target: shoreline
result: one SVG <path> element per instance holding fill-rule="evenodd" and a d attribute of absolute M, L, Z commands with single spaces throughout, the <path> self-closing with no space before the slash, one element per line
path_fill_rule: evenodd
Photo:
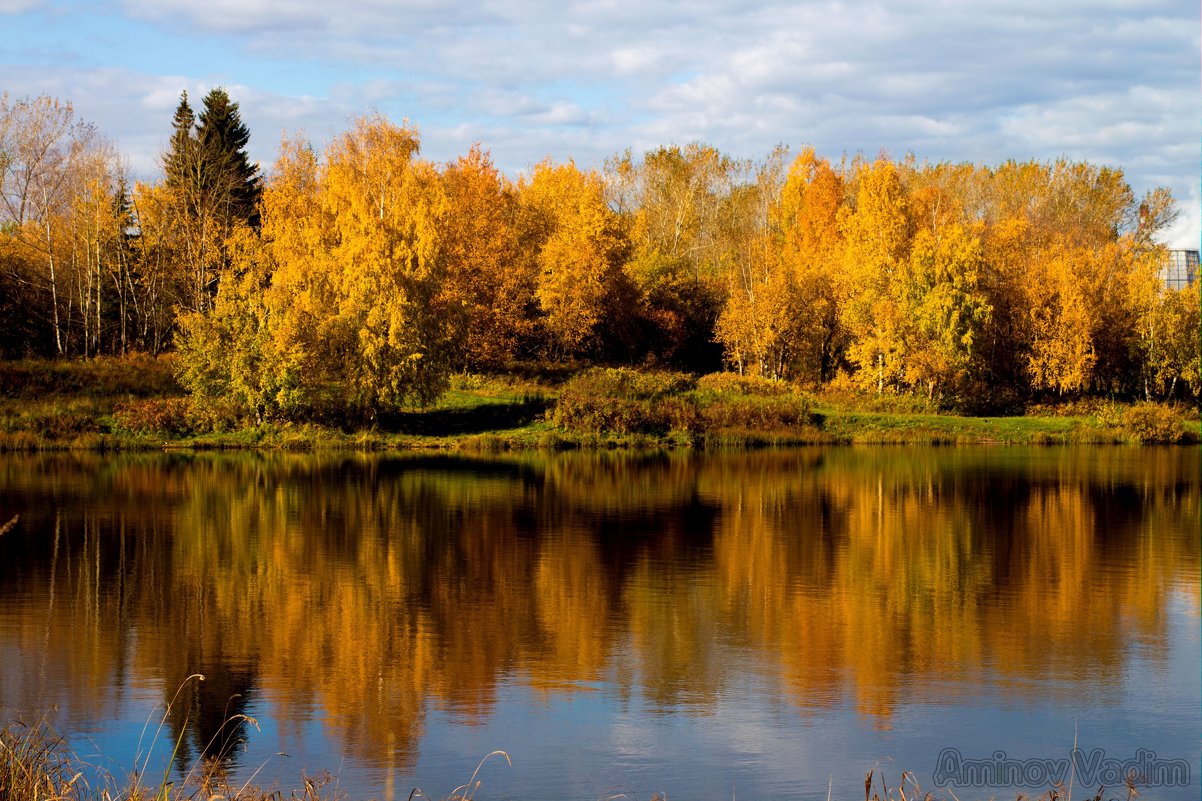
<path fill-rule="evenodd" d="M 1086 398 L 1050 406 L 1034 406 L 1023 416 L 971 416 L 931 410 L 923 400 L 908 396 L 868 396 L 829 392 L 806 393 L 784 384 L 717 373 L 699 378 L 623 368 L 587 371 L 566 379 L 563 374 L 459 374 L 439 401 L 427 408 L 392 412 L 370 426 L 277 422 L 249 425 L 222 409 L 199 411 L 173 380 L 171 358 L 131 357 L 78 362 L 41 361 L 0 364 L 0 453 L 55 451 L 126 452 L 240 450 L 400 452 L 431 451 L 476 453 L 573 450 L 754 449 L 768 447 L 878 445 L 1084 445 L 1199 444 L 1202 434 L 1197 408 Z"/>
<path fill-rule="evenodd" d="M 520 426 L 468 433 L 423 434 L 377 429 L 346 430 L 315 424 L 266 424 L 215 433 L 178 435 L 104 430 L 105 420 L 96 417 L 82 426 L 93 430 L 55 434 L 28 430 L 0 431 L 0 454 L 48 452 L 144 452 L 271 451 L 417 452 L 422 451 L 478 453 L 580 450 L 717 450 L 817 446 L 973 446 L 1158 445 L 1197 446 L 1202 439 L 1202 428 L 1197 421 L 1186 422 L 1184 440 L 1175 443 L 1141 442 L 1115 427 L 1108 427 L 1086 417 L 1033 416 L 975 417 L 939 414 L 878 413 L 819 407 L 820 424 L 788 430 L 729 429 L 691 437 L 676 431 L 665 435 L 614 432 L 586 433 L 565 430 L 543 419 Z"/>

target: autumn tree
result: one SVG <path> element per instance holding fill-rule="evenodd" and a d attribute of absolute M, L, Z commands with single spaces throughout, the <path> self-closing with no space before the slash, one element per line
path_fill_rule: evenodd
<path fill-rule="evenodd" d="M 721 269 L 722 210 L 743 165 L 708 145 L 692 143 L 655 148 L 636 160 L 629 151 L 610 160 L 606 166 L 606 185 L 610 206 L 621 215 L 633 250 L 625 272 L 639 292 L 643 325 L 649 330 L 642 337 L 654 358 L 691 369 L 715 369 L 719 356 L 714 347 L 714 329 L 727 291 Z"/>
<path fill-rule="evenodd" d="M 1178 396 L 1178 388 L 1183 386 L 1196 402 L 1202 389 L 1202 356 L 1200 352 L 1200 312 L 1197 289 L 1189 287 L 1182 289 L 1165 289 L 1145 313 L 1141 322 L 1142 344 L 1144 351 L 1144 394 L 1147 399 L 1171 400 Z"/>
<path fill-rule="evenodd" d="M 680 260 L 695 275 L 715 274 L 719 266 L 723 203 L 738 179 L 742 165 L 707 144 L 692 143 L 683 147 L 672 145 L 649 151 L 637 162 L 628 152 L 610 161 L 608 167 L 610 203 L 618 212 L 632 215 L 631 238 L 636 251 L 657 253 L 670 260 Z"/>
<path fill-rule="evenodd" d="M 12 102 L 7 95 L 0 96 L 0 234 L 7 239 L 1 264 L 9 291 L 19 296 L 30 333 L 40 329 L 39 341 L 26 341 L 25 348 L 61 354 L 80 352 L 87 356 L 101 351 L 103 334 L 111 319 L 104 313 L 122 265 L 118 260 L 125 221 L 119 199 L 122 178 L 116 149 L 89 124 L 76 119 L 70 104 L 45 96 Z"/>
<path fill-rule="evenodd" d="M 599 174 L 579 170 L 572 162 L 558 165 L 545 161 L 536 166 L 531 177 L 519 187 L 528 243 L 535 249 L 539 272 L 536 294 L 552 353 L 562 357 L 582 356 L 601 345 L 602 324 L 621 324 L 623 315 L 621 297 L 630 290 L 622 269 L 628 247 L 617 218 L 605 202 L 603 185 Z"/>
<path fill-rule="evenodd" d="M 847 335 L 840 318 L 840 261 L 843 242 L 838 220 L 840 211 L 845 206 L 847 190 L 842 176 L 834 170 L 828 160 L 818 158 L 812 148 L 807 148 L 795 159 L 788 172 L 775 212 L 780 232 L 780 258 L 784 269 L 791 278 L 793 296 L 791 300 L 798 307 L 790 376 L 811 382 L 830 381 L 847 344 Z"/>
<path fill-rule="evenodd" d="M 1141 371 L 1140 376 L 1142 395 L 1148 400 L 1157 399 L 1168 400 L 1177 397 L 1179 387 L 1196 400 L 1202 387 L 1202 335 L 1200 331 L 1200 308 L 1197 285 L 1176 289 L 1164 285 L 1163 278 L 1168 256 L 1166 249 L 1157 246 L 1151 236 L 1141 234 L 1137 228 L 1133 237 L 1137 250 L 1142 256 L 1140 265 L 1133 272 L 1130 283 L 1132 305 L 1137 316 L 1136 352 Z M 1140 219 L 1148 226 L 1161 224 L 1172 219 L 1172 215 L 1151 211 L 1148 203 L 1159 205 L 1164 197 L 1163 193 L 1150 193 L 1141 209 Z"/>
<path fill-rule="evenodd" d="M 441 227 L 441 257 L 445 264 L 447 278 L 443 286 L 441 303 L 453 314 L 465 333 L 461 338 L 462 352 L 455 357 L 460 364 L 495 365 L 514 358 L 531 346 L 536 326 L 538 268 L 533 254 L 520 247 L 516 189 L 497 170 L 487 153 L 475 145 L 468 154 L 445 167 L 440 178 L 447 201 L 447 212 Z"/>
<path fill-rule="evenodd" d="M 1156 235 L 1173 219 L 1172 199 L 1165 190 L 1153 190 L 1137 202 L 1121 171 L 1084 163 L 1060 161 L 1050 164 L 1003 165 L 994 175 L 993 195 L 997 206 L 1005 209 L 1021 288 L 1022 322 L 1010 344 L 1012 351 L 1025 353 L 1030 390 L 1064 393 L 1099 392 L 1129 394 L 1140 391 L 1140 321 L 1153 303 L 1155 289 Z"/>
<path fill-rule="evenodd" d="M 904 379 L 905 361 L 904 330 L 908 322 L 900 293 L 901 272 L 908 258 L 913 229 L 910 213 L 910 202 L 895 165 L 888 160 L 880 159 L 872 163 L 862 165 L 857 169 L 854 205 L 841 212 L 840 226 L 845 242 L 843 251 L 844 299 L 841 305 L 842 319 L 852 339 L 847 356 L 855 367 L 858 384 L 882 394 L 887 384 L 895 385 Z"/>
<path fill-rule="evenodd" d="M 793 361 L 805 312 L 794 273 L 782 260 L 777 204 L 784 178 L 784 149 L 778 149 L 755 168 L 752 179 L 735 188 L 724 205 L 722 238 L 723 262 L 727 288 L 726 302 L 716 326 L 716 338 L 723 344 L 727 360 L 741 373 L 747 372 L 774 379 L 785 378 Z"/>
<path fill-rule="evenodd" d="M 981 284 L 984 256 L 980 239 L 960 224 L 952 224 L 937 234 L 924 227 L 914 237 L 909 261 L 901 275 L 901 291 L 908 319 L 904 347 L 907 364 L 906 383 L 924 388 L 928 399 L 946 391 L 961 392 L 975 387 L 970 383 L 979 370 L 982 333 L 992 316 L 992 308 Z"/>
<path fill-rule="evenodd" d="M 181 373 L 189 388 L 201 395 L 221 395 L 208 387 L 229 387 L 245 409 L 261 416 L 327 413 L 371 420 L 408 402 L 429 403 L 445 388 L 458 332 L 442 303 L 446 268 L 440 258 L 440 233 L 447 203 L 435 167 L 418 159 L 418 131 L 377 117 L 362 119 L 327 146 L 323 164 L 305 143 L 287 143 L 263 199 L 262 255 L 245 227 L 230 240 L 233 254 L 246 253 L 226 275 L 213 313 L 194 313 L 182 320 Z M 221 357 L 228 348 L 236 357 Z"/>
<path fill-rule="evenodd" d="M 353 398 L 365 408 L 394 407 L 411 399 L 427 404 L 445 389 L 455 331 L 448 326 L 437 296 L 445 271 L 439 258 L 441 225 L 446 213 L 446 199 L 433 166 L 417 159 L 420 141 L 415 128 L 394 125 L 379 117 L 359 120 L 353 130 L 335 140 L 327 150 L 322 183 L 322 209 L 333 224 L 327 249 L 339 302 L 331 334 L 357 357 L 344 367 Z"/>
<path fill-rule="evenodd" d="M 137 233 L 130 241 L 130 302 L 136 309 L 134 338 L 141 348 L 156 354 L 171 346 L 176 318 L 176 308 L 185 308 L 189 284 L 184 255 L 181 251 L 183 243 L 176 226 L 174 195 L 165 184 L 150 184 L 139 182 L 134 185 L 130 198 L 131 210 Z"/>
<path fill-rule="evenodd" d="M 301 383 L 295 373 L 288 375 L 288 359 L 278 351 L 269 322 L 267 290 L 271 280 L 272 266 L 264 247 L 247 227 L 241 226 L 235 231 L 227 245 L 231 258 L 222 278 L 219 292 L 212 309 L 207 313 L 192 312 L 181 316 L 178 338 L 179 379 L 202 407 L 230 405 L 245 411 L 261 423 L 267 414 L 287 407 L 286 391 Z"/>

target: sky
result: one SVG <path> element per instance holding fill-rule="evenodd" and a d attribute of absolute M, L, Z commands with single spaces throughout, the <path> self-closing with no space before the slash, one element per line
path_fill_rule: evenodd
<path fill-rule="evenodd" d="M 1122 168 L 1136 193 L 1167 185 L 1179 202 L 1181 215 L 1162 239 L 1172 247 L 1200 247 L 1200 14 L 1197 0 L 901 0 L 849 2 L 698 0 L 180 0 L 0 0 L 0 89 L 15 97 L 47 94 L 73 102 L 77 115 L 117 142 L 135 177 L 155 179 L 181 90 L 195 103 L 213 86 L 225 86 L 252 132 L 251 156 L 269 168 L 283 135 L 304 134 L 318 144 L 347 129 L 352 118 L 374 111 L 417 125 L 427 159 L 449 161 L 479 142 L 507 174 L 515 175 L 547 157 L 593 166 L 628 148 L 637 154 L 661 145 L 702 141 L 739 158 L 761 158 L 782 142 L 797 151 L 808 144 L 832 159 L 859 154 L 980 163 L 1064 157 Z"/>

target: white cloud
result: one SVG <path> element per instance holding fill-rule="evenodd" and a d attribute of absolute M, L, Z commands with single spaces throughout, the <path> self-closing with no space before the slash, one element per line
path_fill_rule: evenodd
<path fill-rule="evenodd" d="M 94 124 L 100 132 L 117 142 L 135 179 L 155 179 L 160 171 L 160 157 L 170 136 L 171 118 L 183 90 L 187 90 L 194 108 L 217 81 L 174 76 L 156 76 L 120 69 L 91 70 L 76 68 L 4 68 L 4 82 L 14 96 L 45 94 L 71 99 L 78 118 Z M 239 103 L 241 114 L 252 131 L 251 156 L 266 166 L 274 161 L 282 133 L 307 130 L 320 140 L 343 127 L 346 119 L 357 106 L 358 98 L 348 98 L 347 103 L 315 98 L 282 96 L 240 85 L 224 85 L 233 100 Z"/>
<path fill-rule="evenodd" d="M 14 15 L 31 11 L 46 5 L 45 0 L 0 0 L 0 15 Z"/>
<path fill-rule="evenodd" d="M 660 54 L 655 48 L 647 46 L 640 47 L 621 47 L 614 50 L 610 54 L 614 69 L 619 75 L 636 75 L 652 69 L 660 59 Z"/>
<path fill-rule="evenodd" d="M 1186 206 L 1181 238 L 1197 242 L 1196 68 L 1199 50 L 1196 14 L 1175 0 L 980 0 L 970 3 L 917 0 L 866 2 L 770 0 L 750 8 L 735 0 L 591 0 L 584 2 L 517 0 L 486 5 L 466 0 L 369 0 L 339 5 L 323 0 L 122 0 L 127 14 L 202 45 L 210 34 L 233 43 L 253 72 L 237 74 L 239 98 L 261 158 L 270 159 L 279 131 L 305 127 L 317 140 L 344 127 L 347 117 L 375 108 L 419 124 L 429 156 L 449 159 L 464 145 L 480 139 L 503 169 L 519 169 L 548 155 L 596 164 L 617 150 L 700 139 L 742 158 L 766 153 L 775 143 L 812 144 L 826 154 L 914 151 L 920 158 L 997 162 L 1008 159 L 1088 158 L 1123 167 L 1137 191 L 1167 183 Z M 143 150 L 160 148 L 180 87 L 201 93 L 227 65 L 213 64 L 214 75 L 133 76 L 135 87 L 123 87 L 111 72 L 53 69 L 35 77 L 24 70 L 31 91 L 61 93 L 117 138 L 138 163 L 152 163 Z M 252 70 L 259 61 L 277 71 L 282 63 L 321 81 L 310 97 L 292 97 Z M 27 8 L 32 0 L 0 0 L 0 11 Z M 10 87 L 19 68 L 0 67 L 0 79 Z"/>

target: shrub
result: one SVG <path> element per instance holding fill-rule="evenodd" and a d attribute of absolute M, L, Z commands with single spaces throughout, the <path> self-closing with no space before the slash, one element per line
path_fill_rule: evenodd
<path fill-rule="evenodd" d="M 1186 434 L 1181 418 L 1173 408 L 1162 404 L 1151 402 L 1141 402 L 1133 405 L 1123 413 L 1121 428 L 1125 435 L 1142 444 L 1173 444 L 1185 441 Z"/>
<path fill-rule="evenodd" d="M 655 400 L 637 399 L 564 392 L 556 405 L 553 417 L 554 422 L 565 429 L 593 433 L 608 432 L 626 434 L 665 434 L 675 429 L 687 430 L 696 425 L 697 409 L 695 401 L 686 397 L 659 398 Z"/>
<path fill-rule="evenodd" d="M 815 422 L 812 403 L 809 399 L 797 394 L 789 394 L 770 397 L 758 396 L 736 396 L 716 399 L 702 407 L 702 416 L 706 429 L 740 429 L 758 431 L 776 431 L 807 426 Z"/>
<path fill-rule="evenodd" d="M 625 435 L 666 437 L 675 442 L 692 442 L 709 431 L 748 431 L 779 432 L 813 424 L 815 420 L 811 401 L 795 392 L 788 384 L 730 374 L 712 374 L 697 381 L 684 374 L 668 372 L 642 372 L 626 369 L 607 369 L 584 372 L 564 385 L 552 417 L 553 422 L 564 429 L 592 434 L 612 433 Z"/>
<path fill-rule="evenodd" d="M 745 376 L 730 372 L 706 374 L 697 380 L 697 390 L 711 393 L 756 396 L 780 396 L 792 393 L 794 388 L 788 383 L 781 381 L 775 381 L 758 376 Z"/>
<path fill-rule="evenodd" d="M 1118 428 L 1122 423 L 1122 416 L 1127 407 L 1120 403 L 1107 398 L 1093 397 L 1083 397 L 1066 400 L 1058 400 L 1054 402 L 1035 404 L 1029 408 L 1029 413 L 1036 416 L 1061 417 L 1096 418 L 1101 424 Z"/>
<path fill-rule="evenodd" d="M 564 384 L 553 414 L 553 421 L 564 429 L 594 433 L 644 434 L 662 435 L 676 429 L 687 430 L 697 424 L 696 402 L 685 395 L 694 385 L 694 378 L 685 374 L 661 371 L 641 372 L 625 368 L 589 369 Z"/>
<path fill-rule="evenodd" d="M 96 433 L 102 430 L 93 410 L 83 403 L 63 403 L 56 401 L 46 407 L 40 408 L 9 423 L 16 423 L 23 428 L 45 438 L 55 440 L 72 439 L 81 433 Z"/>
<path fill-rule="evenodd" d="M 677 429 L 687 430 L 697 423 L 696 401 L 684 395 L 694 386 L 694 378 L 685 374 L 661 371 L 641 372 L 625 368 L 602 368 L 585 371 L 567 382 L 561 392 L 553 414 L 553 421 L 564 429 L 594 433 L 644 434 L 661 435 Z"/>
<path fill-rule="evenodd" d="M 1107 400 L 1099 403 L 1094 413 L 1095 416 L 1101 425 L 1112 428 L 1122 428 L 1124 424 L 1124 417 L 1126 413 L 1122 405 L 1116 402 Z"/>
<path fill-rule="evenodd" d="M 188 418 L 191 428 L 191 433 L 214 432 L 219 433 L 233 431 L 250 422 L 234 402 L 229 400 L 217 401 L 211 400 L 202 404 L 193 399 L 188 410 Z"/>
<path fill-rule="evenodd" d="M 636 400 L 652 400 L 685 392 L 695 387 L 695 379 L 687 374 L 664 371 L 651 371 L 643 372 L 627 368 L 594 368 L 581 373 L 567 382 L 563 388 L 563 393 Z"/>
<path fill-rule="evenodd" d="M 181 397 L 170 397 L 128 401 L 117 404 L 114 410 L 114 421 L 119 428 L 137 434 L 162 433 L 176 435 L 196 433 L 197 421 L 193 414 L 192 405 L 189 399 Z"/>

